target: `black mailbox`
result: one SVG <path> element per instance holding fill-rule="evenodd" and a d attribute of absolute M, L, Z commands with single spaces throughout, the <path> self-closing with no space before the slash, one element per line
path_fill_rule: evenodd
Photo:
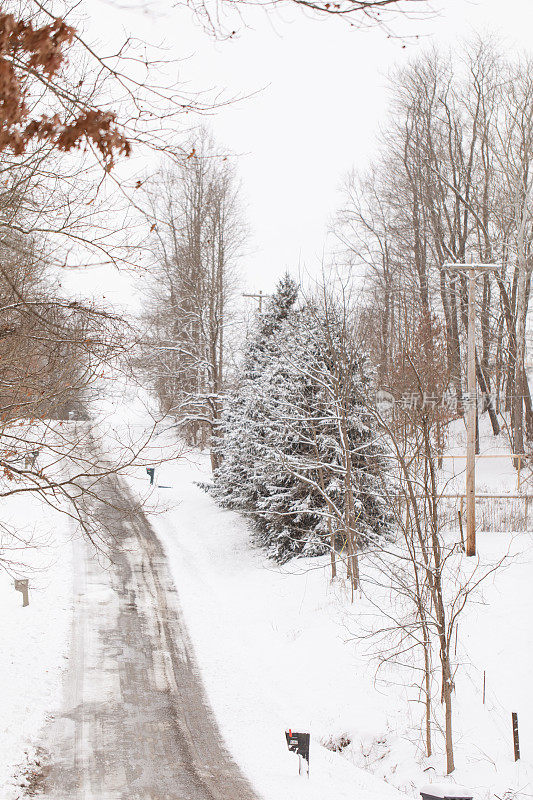
<path fill-rule="evenodd" d="M 299 761 L 299 773 L 301 773 L 301 759 L 303 758 L 307 763 L 307 773 L 309 776 L 309 763 L 310 741 L 310 733 L 295 732 L 290 729 L 285 733 L 287 744 L 289 751 L 297 753 L 300 758 Z"/>
<path fill-rule="evenodd" d="M 146 471 L 150 478 L 150 485 L 153 485 L 154 482 L 155 468 L 146 468 Z"/>

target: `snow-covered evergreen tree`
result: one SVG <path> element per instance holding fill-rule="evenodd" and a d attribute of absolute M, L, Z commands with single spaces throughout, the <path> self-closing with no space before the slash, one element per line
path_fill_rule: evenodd
<path fill-rule="evenodd" d="M 386 525 L 381 499 L 379 468 L 383 458 L 362 400 L 367 383 L 363 360 L 350 352 L 347 360 L 341 326 L 336 322 L 332 311 L 313 303 L 296 306 L 298 287 L 287 274 L 280 283 L 247 343 L 242 372 L 237 387 L 227 402 L 222 424 L 223 434 L 220 446 L 221 465 L 214 473 L 213 494 L 222 505 L 246 513 L 253 520 L 260 541 L 276 559 L 282 561 L 299 554 L 314 555 L 326 552 L 333 545 L 343 547 L 349 542 L 351 547 L 377 535 Z"/>

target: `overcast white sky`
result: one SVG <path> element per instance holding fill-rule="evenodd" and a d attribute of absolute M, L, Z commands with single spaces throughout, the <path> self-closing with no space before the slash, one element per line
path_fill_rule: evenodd
<path fill-rule="evenodd" d="M 299 265 L 312 272 L 318 268 L 326 243 L 327 224 L 340 202 L 339 185 L 350 167 L 364 168 L 372 154 L 378 129 L 385 119 L 387 104 L 387 75 L 393 66 L 415 56 L 418 49 L 433 43 L 450 45 L 474 31 L 497 31 L 510 51 L 532 49 L 533 0 L 434 0 L 435 15 L 422 21 L 411 20 L 403 29 L 421 38 L 402 49 L 402 41 L 388 38 L 382 30 L 362 31 L 352 29 L 337 19 L 317 20 L 295 9 L 268 16 L 263 12 L 247 13 L 248 26 L 234 39 L 216 43 L 191 20 L 190 12 L 182 8 L 172 9 L 161 0 L 157 12 L 140 13 L 92 0 L 94 28 L 103 44 L 129 31 L 156 44 L 163 39 L 171 53 L 186 59 L 180 66 L 180 76 L 189 90 L 217 87 L 231 95 L 257 94 L 248 99 L 223 108 L 208 118 L 216 139 L 240 156 L 239 167 L 252 241 L 242 266 L 247 289 L 269 291 L 285 269 L 296 269 Z M 125 291 L 124 282 L 108 288 L 108 296 Z"/>

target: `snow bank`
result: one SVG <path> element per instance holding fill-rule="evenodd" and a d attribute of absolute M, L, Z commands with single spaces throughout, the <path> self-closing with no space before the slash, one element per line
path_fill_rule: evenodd
<path fill-rule="evenodd" d="M 36 498 L 18 496 L 2 499 L 2 524 L 16 524 L 26 538 L 31 540 L 35 548 L 9 552 L 12 557 L 24 562 L 18 568 L 19 575 L 29 577 L 29 606 L 22 608 L 22 594 L 14 589 L 13 577 L 4 571 L 0 572 L 0 604 L 2 611 L 0 662 L 0 797 L 4 800 L 20 797 L 20 789 L 12 775 L 34 757 L 42 729 L 52 710 L 58 708 L 61 702 L 62 674 L 67 662 L 72 609 L 72 573 L 71 544 L 66 517 L 52 510 Z"/>
<path fill-rule="evenodd" d="M 421 787 L 420 791 L 422 795 L 427 795 L 438 798 L 472 798 L 472 791 L 464 787 L 449 783 L 443 783 L 441 784 L 435 783 L 433 784 L 427 784 Z"/>

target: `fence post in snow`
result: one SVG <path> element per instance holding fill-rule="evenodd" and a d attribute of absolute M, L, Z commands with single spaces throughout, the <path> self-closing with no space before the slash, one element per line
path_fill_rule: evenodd
<path fill-rule="evenodd" d="M 514 753 L 515 761 L 518 761 L 520 758 L 519 737 L 518 726 L 518 720 L 516 712 L 512 712 L 513 741 L 514 747 Z"/>
<path fill-rule="evenodd" d="M 461 496 L 460 501 L 460 508 L 458 511 L 458 515 L 460 532 L 461 552 L 465 552 L 465 545 L 463 529 L 463 496 Z"/>

